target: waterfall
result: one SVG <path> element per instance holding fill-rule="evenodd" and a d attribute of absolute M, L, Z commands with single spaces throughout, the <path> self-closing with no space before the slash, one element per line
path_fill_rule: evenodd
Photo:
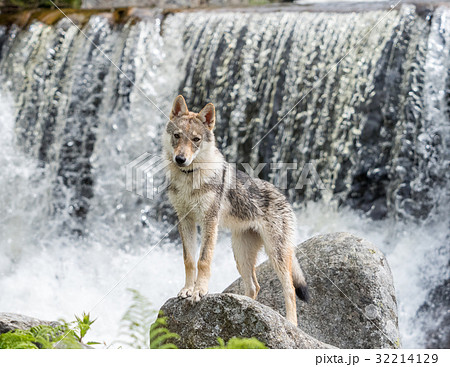
<path fill-rule="evenodd" d="M 230 162 L 250 164 L 288 162 L 301 166 L 312 162 L 326 189 L 310 184 L 300 190 L 290 186 L 284 191 L 298 211 L 298 240 L 323 232 L 348 230 L 368 238 L 385 252 L 393 270 L 399 301 L 400 329 L 405 347 L 426 346 L 429 333 L 443 320 L 426 318 L 420 310 L 429 299 L 429 291 L 449 279 L 449 178 L 450 9 L 444 6 L 428 12 L 417 12 L 414 6 L 402 6 L 400 10 L 353 13 L 275 12 L 183 12 L 164 16 L 158 11 L 146 11 L 145 19 L 116 24 L 106 15 L 92 15 L 85 25 L 76 25 L 64 18 L 52 26 L 35 20 L 24 28 L 0 26 L 0 117 L 3 172 L 0 176 L 2 217 L 0 221 L 1 310 L 28 313 L 50 318 L 63 311 L 65 318 L 97 306 L 99 338 L 112 338 L 127 301 L 125 293 L 116 291 L 106 298 L 102 298 L 142 256 L 152 251 L 116 289 L 138 288 L 158 306 L 178 291 L 184 274 L 177 230 L 164 237 L 174 224 L 173 213 L 164 194 L 152 202 L 125 190 L 125 166 L 144 152 L 157 155 L 161 147 L 161 133 L 174 96 L 181 92 L 195 112 L 211 101 L 217 106 L 217 144 Z M 220 292 L 237 276 L 227 233 L 218 240 L 210 291 Z M 275 183 L 299 181 L 301 170 L 289 170 L 284 178 L 266 166 L 259 176 Z"/>
<path fill-rule="evenodd" d="M 426 218 L 441 198 L 430 193 L 447 176 L 442 138 L 447 132 L 444 126 L 436 127 L 448 121 L 448 109 L 437 117 L 430 132 L 425 122 L 430 112 L 425 100 L 439 97 L 441 105 L 446 100 L 444 96 L 423 87 L 427 77 L 429 20 L 416 14 L 413 7 L 405 7 L 399 12 L 369 12 L 365 14 L 288 13 L 271 16 L 249 14 L 187 15 L 179 22 L 186 25 L 184 66 L 186 75 L 180 90 L 198 109 L 211 99 L 217 103 L 219 142 L 230 161 L 248 162 L 255 166 L 260 162 L 315 162 L 319 175 L 333 198 L 354 208 L 362 209 L 376 219 L 391 213 L 396 216 Z M 299 191 L 291 187 L 287 195 L 294 201 L 318 199 L 324 195 L 313 186 Z M 280 177 L 264 169 L 261 176 L 276 182 Z M 289 172 L 289 182 L 298 182 L 301 170 Z M 378 21 L 377 29 L 361 40 Z"/>

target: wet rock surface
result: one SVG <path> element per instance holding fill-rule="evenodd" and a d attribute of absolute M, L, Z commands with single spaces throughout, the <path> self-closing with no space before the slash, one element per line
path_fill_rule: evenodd
<path fill-rule="evenodd" d="M 314 237 L 297 246 L 296 254 L 308 282 L 311 298 L 308 304 L 297 300 L 297 311 L 300 329 L 319 340 L 341 348 L 398 348 L 400 345 L 397 314 L 397 306 L 392 275 L 386 259 L 379 249 L 367 241 L 347 233 L 334 233 Z M 285 316 L 285 308 L 281 285 L 270 264 L 266 261 L 257 268 L 257 276 L 261 289 L 257 300 Z M 244 294 L 243 282 L 239 278 L 223 292 L 230 293 Z"/>
<path fill-rule="evenodd" d="M 47 321 L 41 320 L 31 317 L 19 314 L 13 313 L 0 312 L 0 334 L 2 334 L 14 330 L 19 329 L 24 330 L 40 325 L 46 325 L 55 327 L 61 324 L 55 321 Z"/>
<path fill-rule="evenodd" d="M 307 349 L 328 348 L 332 347 L 315 339 L 289 322 L 273 310 L 245 296 L 226 294 L 206 295 L 200 302 L 193 304 L 189 299 L 171 298 L 162 306 L 161 310 L 167 318 L 167 326 L 170 331 L 180 335 L 180 340 L 174 342 L 180 348 L 206 348 L 218 345 L 217 338 L 219 337 L 227 341 L 233 337 L 249 338 L 254 337 L 261 341 L 268 347 L 274 349 Z"/>

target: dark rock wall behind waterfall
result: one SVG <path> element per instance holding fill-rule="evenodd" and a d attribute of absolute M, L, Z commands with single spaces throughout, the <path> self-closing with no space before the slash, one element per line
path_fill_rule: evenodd
<path fill-rule="evenodd" d="M 442 29 L 430 36 L 431 24 L 441 24 L 441 12 L 417 14 L 413 7 L 404 7 L 399 13 L 393 12 L 382 18 L 385 13 L 349 14 L 279 14 L 275 16 L 231 14 L 199 17 L 186 16 L 185 47 L 186 77 L 179 90 L 196 109 L 211 101 L 217 105 L 219 144 L 230 161 L 249 162 L 254 166 L 262 162 L 298 162 L 300 167 L 309 162 L 315 162 L 317 170 L 327 189 L 322 191 L 310 186 L 301 190 L 287 189 L 292 201 L 333 197 L 340 202 L 368 213 L 374 218 L 381 218 L 390 213 L 404 217 L 426 218 L 441 197 L 436 191 L 442 188 L 447 176 L 445 150 L 448 128 L 428 129 L 426 99 L 431 98 L 445 100 L 445 96 L 430 95 L 425 85 L 427 63 L 431 62 L 428 49 L 430 37 L 445 37 L 444 46 L 447 56 L 450 45 Z M 265 168 L 260 176 L 276 183 L 281 178 Z M 449 113 L 447 104 L 439 121 L 430 121 L 436 125 L 449 123 Z M 295 185 L 302 170 L 288 172 L 289 181 Z M 440 77 L 447 81 L 446 91 L 448 95 L 448 68 Z M 437 63 L 449 64 L 442 54 Z M 363 38 L 378 21 L 376 29 Z"/>

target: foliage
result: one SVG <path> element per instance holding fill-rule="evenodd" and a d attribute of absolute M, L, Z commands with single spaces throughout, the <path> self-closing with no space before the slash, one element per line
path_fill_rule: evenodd
<path fill-rule="evenodd" d="M 171 339 L 179 339 L 179 335 L 175 333 L 170 332 L 167 328 L 167 317 L 163 316 L 162 312 L 160 312 L 159 316 L 155 322 L 151 325 L 149 334 L 150 338 L 150 349 L 177 349 L 176 345 L 168 341 Z"/>
<path fill-rule="evenodd" d="M 127 289 L 132 295 L 132 303 L 123 316 L 121 320 L 120 331 L 121 337 L 125 337 L 126 341 L 120 340 L 117 342 L 128 347 L 138 349 L 147 349 L 149 346 L 149 329 L 156 313 L 151 307 L 150 301 L 136 290 L 132 289 Z"/>
<path fill-rule="evenodd" d="M 0 349 L 53 349 L 57 348 L 62 349 L 82 349 L 83 338 L 95 320 L 90 320 L 90 315 L 83 313 L 81 317 L 75 316 L 77 320 L 69 324 L 63 321 L 62 325 L 55 326 L 41 325 L 25 330 L 16 329 L 0 335 Z M 89 342 L 86 344 L 100 344 L 95 342 Z M 70 325 L 75 324 L 73 328 Z"/>
<path fill-rule="evenodd" d="M 219 346 L 213 347 L 209 349 L 269 349 L 262 342 L 255 338 L 242 338 L 234 337 L 229 340 L 226 345 L 222 338 L 218 338 Z"/>
<path fill-rule="evenodd" d="M 89 313 L 87 314 L 83 312 L 81 318 L 75 315 L 76 320 L 75 323 L 76 324 L 73 330 L 75 336 L 80 343 L 82 343 L 83 339 L 87 332 L 88 331 L 90 330 L 91 326 L 96 320 L 97 319 L 93 320 L 90 319 L 90 315 Z M 87 342 L 88 345 L 100 344 L 101 343 L 89 341 L 91 342 Z"/>
<path fill-rule="evenodd" d="M 78 342 L 74 333 L 64 325 L 54 327 L 45 325 L 41 325 L 25 330 L 21 330 L 19 329 L 10 331 L 0 335 L 0 349 L 54 349 L 57 343 L 60 343 L 62 348 L 71 349 L 79 349 L 82 347 Z"/>
<path fill-rule="evenodd" d="M 125 313 L 121 320 L 120 334 L 123 339 L 116 342 L 128 347 L 136 349 L 166 349 L 173 349 L 177 347 L 174 344 L 166 342 L 170 339 L 179 337 L 178 335 L 170 332 L 166 327 L 166 320 L 161 313 L 152 325 L 156 312 L 152 308 L 150 301 L 144 296 L 134 289 L 127 289 L 132 295 L 132 303 Z"/>

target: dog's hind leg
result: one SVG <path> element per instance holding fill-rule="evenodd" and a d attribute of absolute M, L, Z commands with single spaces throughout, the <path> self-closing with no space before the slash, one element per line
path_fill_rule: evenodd
<path fill-rule="evenodd" d="M 286 314 L 286 318 L 295 325 L 297 325 L 296 295 L 294 286 L 292 269 L 294 252 L 287 234 L 276 231 L 271 230 L 267 231 L 263 234 L 265 250 L 278 277 L 281 283 L 285 300 Z"/>
<path fill-rule="evenodd" d="M 232 231 L 232 246 L 238 270 L 244 282 L 245 295 L 254 299 L 255 300 L 260 289 L 256 276 L 255 267 L 258 253 L 263 245 L 262 239 L 258 233 L 252 230 L 248 230 L 244 231 Z"/>

